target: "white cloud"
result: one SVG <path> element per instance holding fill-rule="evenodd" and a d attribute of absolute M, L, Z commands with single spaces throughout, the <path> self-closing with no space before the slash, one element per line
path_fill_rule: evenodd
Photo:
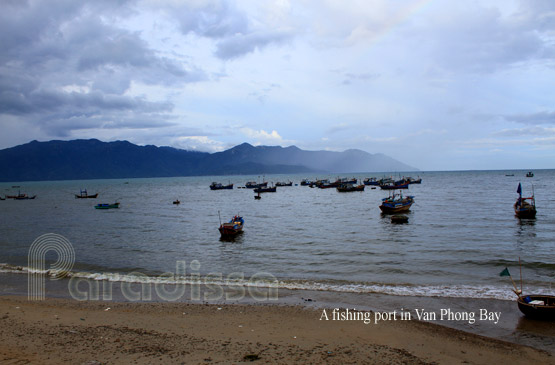
<path fill-rule="evenodd" d="M 223 143 L 219 141 L 211 139 L 206 136 L 181 136 L 183 137 L 178 137 L 171 140 L 171 145 L 174 147 L 183 149 L 188 150 L 206 152 L 217 152 L 225 150 L 227 146 Z"/>
<path fill-rule="evenodd" d="M 281 145 L 286 142 L 279 134 L 276 130 L 272 130 L 270 133 L 262 129 L 258 130 L 253 129 L 246 127 L 244 127 L 239 130 L 252 141 L 254 145 L 270 144 Z"/>

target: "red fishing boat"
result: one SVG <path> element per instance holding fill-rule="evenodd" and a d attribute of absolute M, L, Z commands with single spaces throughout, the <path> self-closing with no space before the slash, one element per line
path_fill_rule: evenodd
<path fill-rule="evenodd" d="M 232 238 L 243 232 L 244 220 L 241 216 L 236 215 L 227 223 L 220 224 L 219 231 L 222 238 Z"/>

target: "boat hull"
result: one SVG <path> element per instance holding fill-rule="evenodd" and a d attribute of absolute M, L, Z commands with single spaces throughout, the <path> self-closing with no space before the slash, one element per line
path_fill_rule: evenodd
<path fill-rule="evenodd" d="M 409 211 L 412 204 L 411 202 L 411 204 L 396 206 L 384 206 L 383 203 L 380 207 L 380 210 L 385 214 L 392 214 L 404 212 L 408 212 Z"/>
<path fill-rule="evenodd" d="M 36 198 L 36 194 L 35 196 L 17 196 L 12 199 L 16 200 L 32 200 Z"/>
<path fill-rule="evenodd" d="M 391 185 L 380 185 L 380 188 L 383 190 L 391 190 L 404 189 L 408 189 L 409 185 L 409 183 L 403 183 L 405 184 Z"/>
<path fill-rule="evenodd" d="M 341 186 L 337 187 L 337 191 L 340 192 L 351 192 L 360 191 L 364 191 L 365 185 L 360 185 L 356 186 L 350 186 L 344 187 L 346 186 Z"/>
<path fill-rule="evenodd" d="M 519 218 L 528 219 L 532 219 L 536 217 L 536 209 L 534 208 L 532 209 L 515 209 L 515 215 Z"/>
<path fill-rule="evenodd" d="M 536 217 L 536 211 L 535 204 L 531 204 L 527 203 L 524 199 L 519 199 L 514 205 L 515 215 L 519 218 L 528 219 L 532 219 Z"/>
<path fill-rule="evenodd" d="M 380 206 L 380 210 L 385 214 L 393 214 L 405 212 L 409 211 L 411 206 L 414 201 L 412 196 L 410 197 L 406 197 L 403 199 L 391 200 L 393 199 L 384 199 Z"/>
<path fill-rule="evenodd" d="M 258 183 L 252 182 L 248 182 L 245 184 L 245 188 L 253 189 L 258 188 L 263 188 L 267 187 L 268 182 Z"/>
<path fill-rule="evenodd" d="M 98 196 L 98 193 L 97 193 L 93 195 L 79 195 L 75 194 L 75 198 L 78 199 L 95 198 L 99 197 Z"/>
<path fill-rule="evenodd" d="M 99 204 L 95 206 L 95 209 L 115 209 L 119 208 L 119 203 L 115 203 L 113 204 Z"/>
<path fill-rule="evenodd" d="M 555 296 L 543 295 L 530 295 L 521 297 L 517 300 L 518 306 L 520 311 L 527 317 L 535 319 L 544 320 L 555 321 Z M 524 298 L 529 297 L 532 301 L 537 300 L 543 301 L 546 304 L 542 305 L 538 305 L 526 303 Z"/>
<path fill-rule="evenodd" d="M 233 184 L 228 184 L 230 185 L 211 185 L 210 188 L 212 190 L 226 190 L 233 189 Z"/>
<path fill-rule="evenodd" d="M 240 227 L 236 229 L 232 227 L 226 227 L 222 225 L 219 229 L 220 234 L 222 238 L 231 238 L 235 237 L 243 232 L 242 227 Z"/>
<path fill-rule="evenodd" d="M 268 187 L 270 188 L 264 187 L 256 188 L 255 187 L 254 192 L 257 193 L 276 192 L 277 190 L 275 186 L 273 187 Z"/>

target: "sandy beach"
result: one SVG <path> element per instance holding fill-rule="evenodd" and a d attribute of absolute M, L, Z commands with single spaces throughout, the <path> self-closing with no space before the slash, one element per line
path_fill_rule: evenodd
<path fill-rule="evenodd" d="M 8 364 L 46 364 L 69 363 L 73 364 L 156 363 L 184 364 L 195 363 L 239 363 L 255 361 L 261 363 L 450 363 L 468 363 L 479 364 L 506 363 L 547 364 L 555 361 L 550 353 L 523 346 L 475 335 L 433 324 L 414 321 L 384 321 L 377 324 L 355 321 L 321 320 L 323 310 L 298 306 L 264 305 L 218 305 L 175 303 L 147 303 L 81 302 L 65 299 L 48 299 L 31 303 L 25 297 L 1 296 L 0 301 L 0 362 Z"/>

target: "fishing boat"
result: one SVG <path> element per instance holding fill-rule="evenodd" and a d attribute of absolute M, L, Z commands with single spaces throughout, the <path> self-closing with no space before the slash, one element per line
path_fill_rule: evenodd
<path fill-rule="evenodd" d="M 335 183 L 340 185 L 341 184 L 355 184 L 359 181 L 358 180 L 357 178 L 338 178 L 335 182 Z"/>
<path fill-rule="evenodd" d="M 529 171 L 526 175 L 526 177 L 534 177 L 534 176 L 533 172 Z"/>
<path fill-rule="evenodd" d="M 380 182 L 376 179 L 378 178 L 373 177 L 371 178 L 366 178 L 363 180 L 363 184 L 366 185 L 372 185 L 376 186 L 380 185 Z"/>
<path fill-rule="evenodd" d="M 24 193 L 18 192 L 18 195 L 6 195 L 5 197 L 6 199 L 23 200 L 35 199 L 36 197 L 36 195 L 32 196 L 28 196 L 28 195 Z"/>
<path fill-rule="evenodd" d="M 378 185 L 382 185 L 394 183 L 394 179 L 391 177 L 383 177 L 382 179 L 378 180 Z"/>
<path fill-rule="evenodd" d="M 75 194 L 75 198 L 96 198 L 98 197 L 98 193 L 97 193 L 93 195 L 88 195 L 86 188 L 85 190 L 80 190 L 80 194 Z"/>
<path fill-rule="evenodd" d="M 255 188 L 266 187 L 268 183 L 267 182 L 259 183 L 254 182 L 250 181 L 252 182 L 248 182 L 245 184 L 245 188 Z"/>
<path fill-rule="evenodd" d="M 392 192 L 389 197 L 382 199 L 382 203 L 380 206 L 382 213 L 387 214 L 391 214 L 409 211 L 411 206 L 414 201 L 414 196 L 409 196 L 403 197 L 402 193 L 398 193 Z"/>
<path fill-rule="evenodd" d="M 522 265 L 519 257 L 520 275 L 520 289 L 518 289 L 516 284 L 512 277 L 508 268 L 507 267 L 498 275 L 504 277 L 509 277 L 513 286 L 513 292 L 518 296 L 517 303 L 519 310 L 527 317 L 540 320 L 555 320 L 555 296 L 542 294 L 528 295 L 523 295 L 522 292 L 523 285 L 522 276 Z"/>
<path fill-rule="evenodd" d="M 0 201 L 6 200 L 5 199 L 5 198 L 0 197 Z"/>
<path fill-rule="evenodd" d="M 322 184 L 318 185 L 317 184 L 318 188 L 322 189 L 335 188 L 341 185 L 335 182 L 329 182 Z"/>
<path fill-rule="evenodd" d="M 288 186 L 292 186 L 293 184 L 290 180 L 289 182 L 285 183 L 287 182 L 277 182 L 276 181 L 275 186 L 283 187 Z"/>
<path fill-rule="evenodd" d="M 114 209 L 119 208 L 119 202 L 116 202 L 112 204 L 98 204 L 93 207 L 96 209 Z"/>
<path fill-rule="evenodd" d="M 355 186 L 354 184 L 343 184 L 335 188 L 339 191 L 337 192 L 349 192 L 360 191 L 364 191 L 365 186 L 364 184 Z"/>
<path fill-rule="evenodd" d="M 528 317 L 536 319 L 545 320 L 555 320 L 555 296 L 545 295 L 531 295 L 523 296 L 521 295 L 517 300 L 518 307 L 523 314 Z"/>
<path fill-rule="evenodd" d="M 520 182 L 517 189 L 519 196 L 517 200 L 514 205 L 515 215 L 519 218 L 535 218 L 536 214 L 535 200 L 533 192 L 531 197 L 527 197 L 523 198 L 522 195 L 522 190 Z"/>
<path fill-rule="evenodd" d="M 300 183 L 301 186 L 306 186 L 313 185 L 315 182 L 308 179 L 303 179 Z"/>
<path fill-rule="evenodd" d="M 421 184 L 422 180 L 422 178 L 418 177 L 417 179 L 410 177 L 405 178 L 406 182 L 407 180 L 409 184 Z"/>
<path fill-rule="evenodd" d="M 408 189 L 410 183 L 405 180 L 402 180 L 391 183 L 387 183 L 379 185 L 382 190 L 389 190 L 404 189 Z"/>
<path fill-rule="evenodd" d="M 212 182 L 211 186 L 210 184 L 210 189 L 213 190 L 220 190 L 229 189 L 233 189 L 233 184 L 224 185 L 220 183 L 214 182 Z"/>
<path fill-rule="evenodd" d="M 220 224 L 219 231 L 222 238 L 232 238 L 243 232 L 244 220 L 241 216 L 236 215 L 227 223 Z"/>
<path fill-rule="evenodd" d="M 254 192 L 257 193 L 276 192 L 277 190 L 276 186 L 275 186 L 272 187 L 258 187 L 254 189 Z"/>
<path fill-rule="evenodd" d="M 29 196 L 25 194 L 22 195 L 24 196 L 18 196 L 13 199 L 16 200 L 31 200 L 36 198 L 36 195 L 32 196 Z"/>
<path fill-rule="evenodd" d="M 175 205 L 179 205 L 180 203 L 180 202 L 177 198 L 174 202 L 173 200 L 173 204 Z"/>

